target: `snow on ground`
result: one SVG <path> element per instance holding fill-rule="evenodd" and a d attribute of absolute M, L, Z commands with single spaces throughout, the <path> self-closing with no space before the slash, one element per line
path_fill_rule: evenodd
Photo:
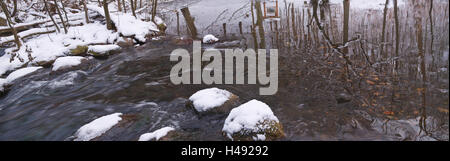
<path fill-rule="evenodd" d="M 61 57 L 55 60 L 54 64 L 53 62 L 53 66 L 52 70 L 55 71 L 59 70 L 60 69 L 67 68 L 79 65 L 81 64 L 83 60 L 87 60 L 88 59 L 80 56 L 68 56 L 66 57 Z"/>
<path fill-rule="evenodd" d="M 124 36 L 133 36 L 138 40 L 144 43 L 146 39 L 145 36 L 152 33 L 153 32 L 159 32 L 159 31 L 156 25 L 152 22 L 146 22 L 138 19 L 133 16 L 129 13 L 115 12 L 110 12 L 110 15 L 111 19 L 114 23 L 119 33 L 120 33 Z M 105 15 L 103 8 L 98 7 L 97 5 L 87 5 L 88 8 L 99 13 L 103 16 Z"/>
<path fill-rule="evenodd" d="M 218 107 L 224 104 L 232 95 L 233 94 L 225 90 L 216 88 L 207 88 L 209 89 L 204 89 L 197 92 L 192 95 L 189 99 L 193 103 L 194 107 L 198 112 L 202 112 L 207 111 L 216 107 Z"/>
<path fill-rule="evenodd" d="M 206 34 L 203 38 L 203 43 L 214 43 L 220 40 L 213 35 L 209 34 L 207 36 Z"/>
<path fill-rule="evenodd" d="M 173 127 L 165 127 L 163 128 L 162 128 L 151 133 L 147 133 L 143 134 L 140 136 L 138 141 L 149 141 L 155 139 L 156 141 L 165 136 L 169 133 L 168 132 L 175 130 Z"/>
<path fill-rule="evenodd" d="M 234 134 L 242 131 L 257 132 L 264 129 L 269 128 L 262 124 L 261 123 L 265 121 L 274 121 L 279 122 L 278 118 L 274 115 L 272 111 L 268 105 L 264 103 L 257 100 L 252 100 L 248 102 L 237 107 L 232 110 L 226 119 L 222 131 L 224 131 L 230 139 L 233 139 L 232 136 Z"/>
<path fill-rule="evenodd" d="M 13 53 L 14 48 L 9 48 L 5 50 L 6 54 L 0 57 L 0 75 L 17 68 L 29 62 L 28 56 L 29 52 L 34 59 L 32 62 L 33 63 L 44 61 L 50 61 L 69 54 L 70 50 L 75 48 L 80 45 L 84 45 L 100 43 L 112 43 L 118 38 L 118 34 L 106 29 L 105 25 L 98 23 L 92 23 L 81 26 L 70 27 L 67 34 L 59 33 L 54 33 L 42 35 L 25 42 L 23 46 L 17 53 L 24 60 L 22 63 L 19 59 L 15 58 L 14 61 L 10 62 L 11 53 Z"/>
<path fill-rule="evenodd" d="M 110 129 L 120 121 L 123 119 L 121 117 L 122 113 L 115 113 L 109 115 L 103 116 L 83 126 L 79 129 L 77 131 L 75 134 L 75 141 L 88 141 L 102 135 L 103 134 Z"/>
<path fill-rule="evenodd" d="M 117 50 L 121 48 L 120 46 L 116 45 L 91 45 L 93 46 L 89 46 L 88 51 L 89 53 L 89 51 L 101 54 L 104 54 L 108 52 L 108 51 Z"/>

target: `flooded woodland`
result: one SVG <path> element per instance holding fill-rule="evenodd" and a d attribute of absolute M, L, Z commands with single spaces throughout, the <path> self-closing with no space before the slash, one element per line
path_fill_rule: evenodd
<path fill-rule="evenodd" d="M 136 140 L 142 134 L 169 125 L 181 130 L 176 140 L 227 140 L 221 132 L 226 115 L 217 114 L 203 116 L 186 107 L 186 102 L 191 95 L 201 89 L 216 87 L 227 90 L 238 96 L 241 103 L 257 99 L 269 105 L 282 124 L 285 136 L 279 140 L 285 141 L 318 140 L 384 140 L 407 141 L 432 140 L 449 141 L 449 3 L 445 0 L 381 0 L 377 4 L 369 5 L 357 0 L 313 0 L 309 1 L 291 0 L 225 0 L 176 0 L 159 3 L 158 14 L 167 25 L 164 35 L 153 38 L 135 48 L 125 48 L 105 59 L 94 59 L 78 70 L 58 74 L 47 69 L 22 79 L 0 98 L 0 140 L 69 140 L 78 128 L 95 118 L 115 112 L 134 114 L 138 123 L 127 124 L 113 130 L 111 135 L 102 136 L 97 140 Z M 188 84 L 174 85 L 169 78 L 171 68 L 177 63 L 169 60 L 171 51 L 180 48 L 186 49 L 192 54 L 193 42 L 208 34 L 214 35 L 220 40 L 213 44 L 202 44 L 202 50 L 217 49 L 222 52 L 226 49 L 278 49 L 278 92 L 273 95 L 259 95 L 261 85 L 233 84 L 194 85 Z"/>

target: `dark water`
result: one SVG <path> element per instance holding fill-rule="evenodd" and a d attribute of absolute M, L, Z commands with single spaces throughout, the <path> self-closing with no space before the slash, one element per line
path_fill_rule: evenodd
<path fill-rule="evenodd" d="M 81 126 L 99 117 L 117 112 L 136 115 L 138 123 L 117 128 L 98 140 L 137 140 L 140 135 L 167 126 L 175 126 L 180 132 L 179 140 L 226 140 L 220 133 L 226 115 L 198 116 L 193 110 L 185 107 L 186 98 L 202 88 L 215 87 L 226 89 L 239 96 L 242 103 L 252 99 L 257 99 L 268 104 L 283 125 L 286 137 L 281 140 L 448 140 L 449 133 L 448 94 L 449 85 L 448 60 L 449 45 L 448 14 L 448 2 L 436 0 L 430 17 L 428 0 L 415 5 L 408 1 L 401 5 L 396 17 L 392 8 L 388 8 L 385 29 L 385 40 L 382 44 L 383 10 L 351 8 L 348 32 L 348 46 L 339 48 L 344 33 L 342 5 L 319 6 L 317 15 L 323 28 L 319 29 L 313 15 L 313 6 L 304 6 L 297 2 L 291 7 L 290 3 L 279 2 L 281 18 L 276 20 L 262 19 L 262 12 L 250 7 L 261 5 L 244 0 L 218 1 L 211 0 L 183 1 L 160 4 L 162 16 L 168 26 L 167 35 L 138 47 L 125 49 L 120 53 L 103 60 L 93 59 L 81 68 L 64 73 L 52 73 L 50 69 L 44 69 L 31 76 L 17 80 L 7 95 L 0 98 L 0 140 L 67 140 Z M 203 45 L 202 48 L 272 48 L 279 49 L 279 86 L 277 94 L 270 96 L 259 96 L 259 85 L 173 85 L 169 79 L 169 73 L 174 63 L 169 61 L 169 55 L 174 49 L 183 48 L 192 51 L 192 44 L 182 14 L 179 13 L 179 32 L 175 10 L 187 4 L 193 15 L 200 37 L 206 34 L 215 34 L 222 41 L 213 45 Z M 223 23 L 227 23 L 227 35 L 223 34 Z M 242 21 L 242 35 L 238 26 Z M 399 21 L 398 29 L 395 24 L 395 18 Z M 430 19 L 434 20 L 431 31 Z M 333 48 L 328 44 L 333 44 L 338 50 Z M 399 33 L 396 39 L 396 29 Z M 180 35 L 186 39 L 180 40 Z"/>

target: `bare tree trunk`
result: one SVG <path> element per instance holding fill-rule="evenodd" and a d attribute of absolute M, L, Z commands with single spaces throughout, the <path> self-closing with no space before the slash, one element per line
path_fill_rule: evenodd
<path fill-rule="evenodd" d="M 67 14 L 67 10 L 66 12 L 65 7 L 63 3 L 63 0 L 60 0 L 61 2 L 62 9 L 64 13 L 66 20 L 67 27 L 69 28 L 69 20 Z"/>
<path fill-rule="evenodd" d="M 108 3 L 107 0 L 103 0 L 103 6 L 105 14 L 106 23 L 108 31 L 109 30 L 114 30 L 114 27 L 111 20 L 108 7 Z"/>
<path fill-rule="evenodd" d="M 157 9 L 157 0 L 153 0 L 152 16 L 152 21 L 155 22 L 155 18 Z"/>
<path fill-rule="evenodd" d="M 182 8 L 181 11 L 184 17 L 189 30 L 191 34 L 193 39 L 196 39 L 197 37 L 197 30 L 195 26 L 194 20 L 191 16 L 190 13 L 189 8 L 185 7 L 186 8 Z"/>
<path fill-rule="evenodd" d="M 399 26 L 398 15 L 398 11 L 397 0 L 394 0 L 394 13 L 395 29 L 395 38 L 396 36 L 395 43 L 395 57 L 398 57 L 399 45 Z M 399 68 L 398 67 L 398 62 L 396 58 L 395 65 L 395 69 Z"/>
<path fill-rule="evenodd" d="M 2 9 L 5 14 L 7 21 L 7 22 L 9 26 L 13 32 L 14 37 L 17 48 L 16 50 L 19 50 L 22 45 L 19 37 L 16 30 L 12 24 L 11 17 L 9 14 L 9 12 L 6 5 L 3 1 L 4 0 L 0 1 L 0 5 Z"/>
<path fill-rule="evenodd" d="M 44 0 L 44 7 L 50 17 L 50 18 L 52 21 L 55 27 L 59 34 L 60 30 L 59 27 L 51 14 L 49 8 L 48 7 L 47 0 Z"/>
<path fill-rule="evenodd" d="M 86 24 L 90 23 L 89 22 L 89 20 L 88 9 L 86 4 L 86 0 L 83 0 L 83 3 L 85 15 Z"/>
<path fill-rule="evenodd" d="M 131 7 L 131 8 L 133 16 L 137 18 L 135 11 L 135 9 L 136 9 L 134 5 L 134 1 L 132 0 L 130 0 L 131 5 L 130 3 Z"/>
<path fill-rule="evenodd" d="M 266 42 L 265 41 L 264 27 L 263 22 L 264 24 L 263 14 L 261 8 L 261 3 L 260 1 L 256 1 L 255 3 L 257 18 L 257 22 L 259 34 L 261 42 L 260 43 L 260 47 L 261 49 L 265 49 Z"/>
<path fill-rule="evenodd" d="M 120 1 L 122 0 L 117 0 L 118 11 L 120 11 L 121 13 L 122 9 L 121 2 Z"/>
<path fill-rule="evenodd" d="M 343 42 L 344 44 L 348 42 L 349 23 L 349 14 L 350 6 L 350 2 L 349 0 L 345 0 L 343 1 L 344 7 L 344 16 L 343 33 Z M 348 53 L 348 49 L 346 46 L 343 50 L 344 53 Z"/>
<path fill-rule="evenodd" d="M 54 0 L 56 10 L 60 18 L 61 22 L 63 25 L 64 30 L 67 35 L 68 30 L 67 32 L 67 28 L 61 13 L 59 9 L 59 7 L 56 0 Z"/>
<path fill-rule="evenodd" d="M 124 0 L 122 2 L 124 12 L 126 13 L 127 12 L 126 7 L 126 1 Z M 119 1 L 120 1 L 121 0 L 119 0 Z"/>
<path fill-rule="evenodd" d="M 383 58 L 387 58 L 386 54 L 385 56 L 384 53 L 385 37 L 386 23 L 386 19 L 388 7 L 389 0 L 386 0 L 384 9 L 383 14 L 383 21 L 382 34 L 381 39 L 380 52 L 380 56 L 385 57 Z"/>
<path fill-rule="evenodd" d="M 13 12 L 11 13 L 11 17 L 15 17 L 15 16 L 17 12 L 17 0 L 13 0 L 13 4 L 14 8 L 13 6 Z"/>
<path fill-rule="evenodd" d="M 294 8 L 294 4 L 292 4 L 291 11 L 292 22 L 290 23 L 292 23 L 292 27 L 294 38 L 295 42 L 296 41 L 298 37 L 296 28 L 295 24 L 296 25 Z"/>
<path fill-rule="evenodd" d="M 435 64 L 434 62 L 435 58 L 434 60 L 433 49 L 434 37 L 433 22 L 433 18 L 432 14 L 433 10 L 433 0 L 430 0 L 429 16 L 430 24 L 431 39 L 430 46 L 430 55 L 432 56 L 433 60 L 433 67 Z"/>

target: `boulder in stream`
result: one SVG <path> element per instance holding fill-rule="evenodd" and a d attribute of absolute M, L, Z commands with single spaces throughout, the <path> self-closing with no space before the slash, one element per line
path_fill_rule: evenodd
<path fill-rule="evenodd" d="M 232 140 L 240 141 L 265 140 L 275 140 L 282 137 L 285 135 L 281 124 L 268 105 L 260 101 L 256 100 L 252 100 L 235 108 L 231 111 L 225 121 L 222 131 L 225 136 Z"/>
<path fill-rule="evenodd" d="M 117 45 L 92 45 L 94 46 L 89 46 L 88 53 L 88 54 L 93 56 L 96 57 L 102 57 L 107 56 L 111 54 L 115 51 L 119 50 L 121 47 Z"/>
<path fill-rule="evenodd" d="M 208 88 L 199 91 L 195 93 L 190 97 L 188 102 L 187 105 L 189 107 L 193 107 L 196 112 L 201 114 L 206 113 L 228 113 L 232 108 L 237 106 L 239 103 L 239 97 L 226 90 L 215 88 Z"/>
<path fill-rule="evenodd" d="M 73 67 L 77 66 L 88 60 L 87 58 L 79 56 L 65 56 L 67 57 L 63 57 L 57 58 L 53 64 L 52 72 L 53 71 L 59 71 L 69 69 Z"/>

